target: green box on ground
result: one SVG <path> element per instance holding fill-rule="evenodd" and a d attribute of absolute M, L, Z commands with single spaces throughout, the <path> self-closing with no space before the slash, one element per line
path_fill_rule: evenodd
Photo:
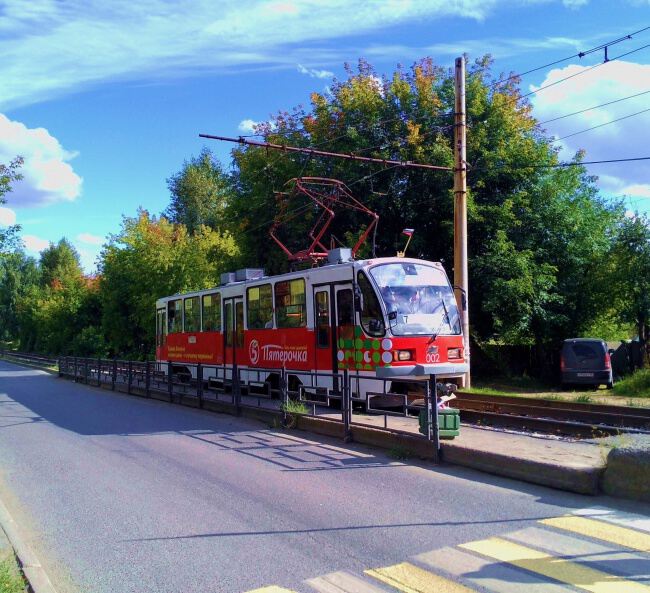
<path fill-rule="evenodd" d="M 444 408 L 438 410 L 439 439 L 452 439 L 457 436 L 459 436 L 460 430 L 460 414 L 458 409 L 452 408 Z M 427 434 L 427 409 L 422 409 L 419 414 L 419 432 L 423 434 Z"/>

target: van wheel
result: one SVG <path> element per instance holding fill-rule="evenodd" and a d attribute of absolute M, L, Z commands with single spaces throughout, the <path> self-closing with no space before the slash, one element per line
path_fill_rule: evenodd
<path fill-rule="evenodd" d="M 612 380 L 606 384 L 606 388 L 609 390 L 613 389 L 614 383 L 614 381 Z"/>

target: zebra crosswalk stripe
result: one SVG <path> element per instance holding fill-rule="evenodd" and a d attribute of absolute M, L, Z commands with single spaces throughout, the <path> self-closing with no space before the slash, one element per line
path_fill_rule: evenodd
<path fill-rule="evenodd" d="M 459 547 L 502 562 L 508 563 L 523 569 L 592 593 L 650 593 L 650 587 L 646 585 L 593 569 L 583 565 L 550 555 L 540 551 L 496 537 L 488 539 L 459 545 Z"/>
<path fill-rule="evenodd" d="M 573 516 L 565 516 L 567 517 L 552 518 L 539 521 L 541 524 L 615 544 L 635 550 L 643 552 L 650 552 L 650 534 L 637 531 L 623 527 L 614 524 L 583 517 Z"/>
<path fill-rule="evenodd" d="M 397 565 L 363 571 L 368 575 L 395 588 L 403 593 L 472 593 L 472 590 L 459 583 L 425 570 L 407 562 L 396 564 Z"/>

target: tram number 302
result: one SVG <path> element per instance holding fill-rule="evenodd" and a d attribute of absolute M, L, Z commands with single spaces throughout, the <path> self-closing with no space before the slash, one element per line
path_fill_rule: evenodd
<path fill-rule="evenodd" d="M 439 353 L 427 353 L 426 356 L 426 363 L 437 363 L 440 361 L 440 357 Z"/>

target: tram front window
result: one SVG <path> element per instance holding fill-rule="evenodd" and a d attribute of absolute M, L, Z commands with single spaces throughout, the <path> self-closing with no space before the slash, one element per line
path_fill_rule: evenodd
<path fill-rule="evenodd" d="M 378 286 L 389 317 L 393 335 L 457 335 L 461 333 L 460 317 L 453 292 L 443 271 L 428 265 L 403 262 L 379 265 L 370 269 L 370 273 Z"/>

